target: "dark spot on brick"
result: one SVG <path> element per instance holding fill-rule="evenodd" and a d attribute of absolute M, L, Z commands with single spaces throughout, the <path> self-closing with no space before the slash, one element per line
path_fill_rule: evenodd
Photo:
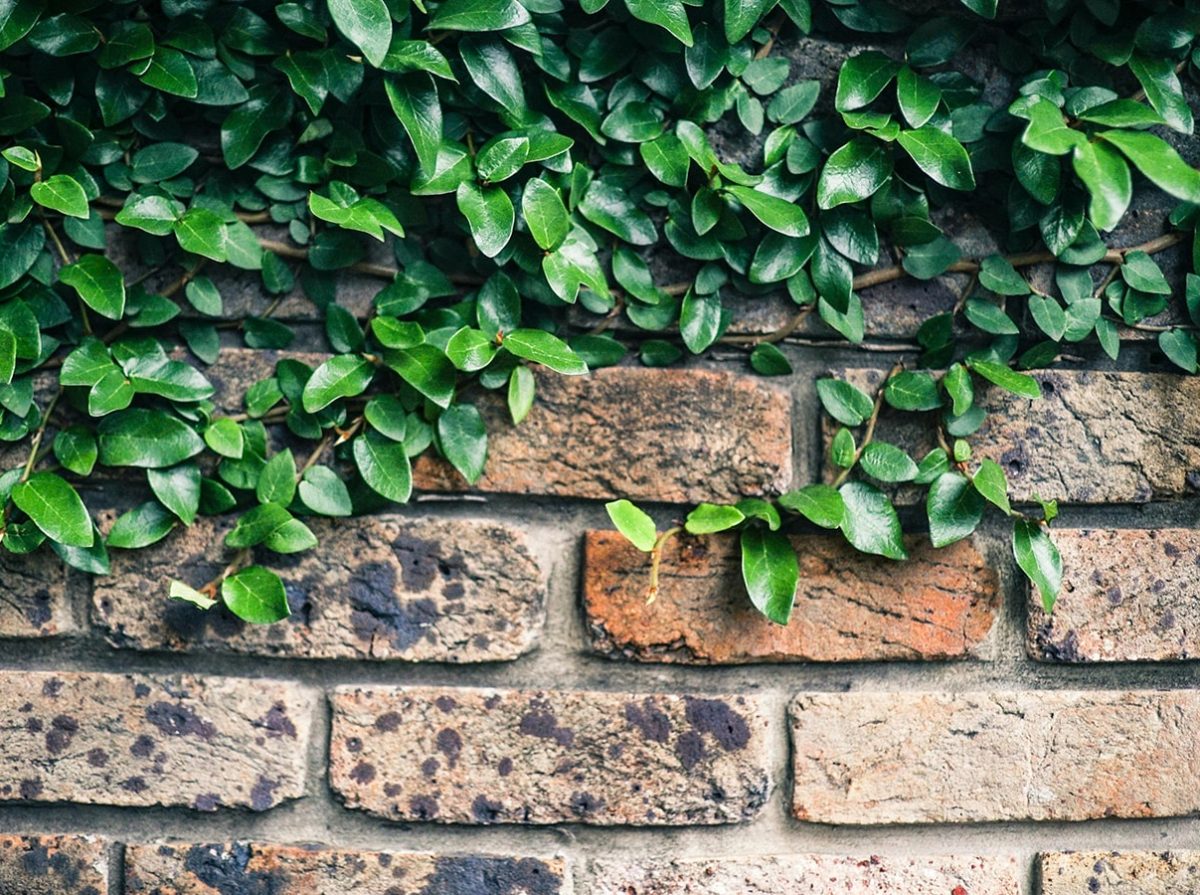
<path fill-rule="evenodd" d="M 435 700 L 435 704 L 438 709 L 444 713 L 451 713 L 457 705 L 456 701 L 451 697 L 447 695 L 442 695 Z"/>
<path fill-rule="evenodd" d="M 220 895 L 278 895 L 288 887 L 289 881 L 277 872 L 249 871 L 248 867 L 252 854 L 249 846 L 242 843 L 234 843 L 230 845 L 197 845 L 189 849 L 184 865 L 185 869 L 200 881 Z"/>
<path fill-rule="evenodd" d="M 279 783 L 260 775 L 251 792 L 251 807 L 256 811 L 264 811 L 272 807 L 274 800 L 274 791 L 279 787 Z"/>
<path fill-rule="evenodd" d="M 130 753 L 135 756 L 145 758 L 150 756 L 153 752 L 156 745 L 156 741 L 148 735 L 139 735 L 129 749 Z"/>
<path fill-rule="evenodd" d="M 200 719 L 193 709 L 183 705 L 161 701 L 148 706 L 145 714 L 146 720 L 168 736 L 196 736 L 206 741 L 216 734 L 215 726 L 207 721 Z"/>
<path fill-rule="evenodd" d="M 397 784 L 390 783 L 386 783 L 383 788 L 385 795 L 390 798 L 394 798 L 400 794 L 403 791 L 403 787 Z"/>
<path fill-rule="evenodd" d="M 440 768 L 440 764 L 437 759 L 433 757 L 429 757 L 422 762 L 421 769 L 422 773 L 426 778 L 430 778 L 434 777 Z"/>
<path fill-rule="evenodd" d="M 573 812 L 580 817 L 586 817 L 592 815 L 603 807 L 603 801 L 597 799 L 589 793 L 585 792 L 577 792 L 572 794 L 570 801 L 570 806 Z"/>
<path fill-rule="evenodd" d="M 287 715 L 285 705 L 281 703 L 275 703 L 267 714 L 256 722 L 256 726 L 267 728 L 268 736 L 276 738 L 286 736 L 293 739 L 297 738 L 297 730 Z"/>
<path fill-rule="evenodd" d="M 411 815 L 418 820 L 430 820 L 436 817 L 439 811 L 439 805 L 436 799 L 431 796 L 425 795 L 419 795 L 411 798 L 409 804 L 409 810 Z"/>
<path fill-rule="evenodd" d="M 221 803 L 218 795 L 214 794 L 209 793 L 197 795 L 194 801 L 193 806 L 196 810 L 204 812 L 215 812 Z"/>
<path fill-rule="evenodd" d="M 47 750 L 50 754 L 55 755 L 62 753 L 68 746 L 79 729 L 78 721 L 70 716 L 60 715 L 54 718 L 51 723 L 51 730 L 46 733 L 45 740 Z"/>
<path fill-rule="evenodd" d="M 350 772 L 350 778 L 361 785 L 366 785 L 375 779 L 376 775 L 376 768 L 372 764 L 364 762 L 359 762 Z"/>
<path fill-rule="evenodd" d="M 38 798 L 42 793 L 44 788 L 40 779 L 25 779 L 20 782 L 19 787 L 19 792 L 21 799 L 28 800 L 32 800 Z"/>
<path fill-rule="evenodd" d="M 1176 618 L 1174 611 L 1168 608 L 1161 616 L 1156 625 L 1159 630 L 1169 630 L 1175 626 Z"/>
<path fill-rule="evenodd" d="M 144 698 L 151 693 L 151 688 L 147 685 L 143 683 L 137 683 L 134 688 L 134 693 L 136 698 Z"/>
<path fill-rule="evenodd" d="M 501 703 L 502 697 L 498 694 L 493 694 L 485 700 L 484 705 L 487 710 L 491 710 Z"/>
<path fill-rule="evenodd" d="M 447 599 L 461 599 L 465 594 L 465 589 L 462 583 L 458 582 L 451 582 L 444 587 L 443 594 Z"/>
<path fill-rule="evenodd" d="M 561 881 L 544 862 L 533 858 L 513 859 L 468 856 L 470 857 L 443 857 L 436 860 L 435 871 L 418 895 L 560 895 Z"/>
<path fill-rule="evenodd" d="M 397 650 L 409 649 L 431 630 L 439 618 L 437 604 L 428 597 L 399 604 L 394 568 L 389 564 L 374 562 L 357 566 L 348 584 L 348 596 L 351 608 L 351 624 L 357 637 L 369 642 L 378 637 L 385 639 Z"/>
<path fill-rule="evenodd" d="M 24 608 L 24 614 L 28 622 L 35 628 L 40 628 L 52 620 L 51 597 L 47 590 L 43 589 L 26 596 L 30 601 Z"/>
<path fill-rule="evenodd" d="M 40 719 L 31 717 L 26 720 L 25 725 L 26 731 L 32 734 L 40 733 L 44 728 L 42 721 Z"/>
<path fill-rule="evenodd" d="M 1034 638 L 1039 652 L 1045 661 L 1067 663 L 1075 663 L 1081 661 L 1081 655 L 1078 646 L 1078 636 L 1076 630 L 1070 630 L 1060 641 L 1052 640 L 1053 631 L 1052 622 L 1046 622 L 1039 629 Z"/>
<path fill-rule="evenodd" d="M 1089 892 L 1094 893 L 1098 893 L 1101 887 L 1100 882 L 1096 877 L 1090 877 L 1087 884 Z"/>
<path fill-rule="evenodd" d="M 499 818 L 503 810 L 502 804 L 491 800 L 481 794 L 476 797 L 472 804 L 472 815 L 476 822 L 484 824 L 495 823 Z"/>
<path fill-rule="evenodd" d="M 90 766 L 100 768 L 107 766 L 109 759 L 109 754 L 104 750 L 100 748 L 94 748 L 87 753 L 87 759 Z"/>
<path fill-rule="evenodd" d="M 448 728 L 444 728 L 438 732 L 436 739 L 438 750 L 445 755 L 451 768 L 456 767 L 463 744 L 460 734 L 455 730 Z"/>
<path fill-rule="evenodd" d="M 133 793 L 138 794 L 144 792 L 150 788 L 143 777 L 137 776 L 128 778 L 120 783 L 121 788 Z"/>
<path fill-rule="evenodd" d="M 685 770 L 689 771 L 693 768 L 703 759 L 705 751 L 703 740 L 699 733 L 691 730 L 681 734 L 676 743 L 675 751 Z"/>
<path fill-rule="evenodd" d="M 1011 476 L 1018 477 L 1024 472 L 1028 464 L 1028 459 L 1024 447 L 1018 447 L 1005 452 L 1001 457 L 1000 463 Z"/>
<path fill-rule="evenodd" d="M 671 729 L 671 723 L 669 717 L 655 705 L 652 699 L 646 698 L 641 706 L 631 702 L 625 705 L 625 717 L 628 723 L 639 730 L 646 740 L 658 743 L 664 743 L 668 741 Z"/>
<path fill-rule="evenodd" d="M 58 696 L 61 691 L 63 686 L 63 682 L 57 678 L 53 678 L 44 682 L 42 690 L 42 695 L 53 699 Z"/>
<path fill-rule="evenodd" d="M 510 775 L 513 769 L 513 761 L 510 757 L 505 757 L 498 763 L 498 772 L 501 777 L 506 777 Z"/>
<path fill-rule="evenodd" d="M 711 699 L 686 698 L 686 718 L 696 731 L 713 736 L 721 747 L 727 752 L 740 750 L 746 747 L 750 739 L 750 729 L 744 718 L 732 709 L 723 700 Z"/>
<path fill-rule="evenodd" d="M 1169 542 L 1165 542 L 1163 545 L 1164 554 L 1168 557 L 1173 559 L 1178 558 L 1181 554 L 1180 549 L 1175 545 Z"/>
<path fill-rule="evenodd" d="M 402 720 L 401 716 L 397 713 L 393 712 L 388 712 L 379 716 L 374 723 L 375 728 L 381 731 L 388 732 L 393 732 L 398 729 Z"/>
<path fill-rule="evenodd" d="M 456 581 L 462 578 L 464 562 L 460 554 L 455 553 L 448 557 L 442 554 L 441 546 L 436 542 L 402 533 L 391 544 L 400 567 L 404 585 L 410 591 L 427 591 L 439 575 L 448 582 Z"/>
<path fill-rule="evenodd" d="M 519 731 L 524 735 L 553 740 L 563 747 L 571 747 L 574 743 L 574 733 L 572 729 L 558 726 L 556 716 L 547 710 L 535 709 L 526 713 L 522 718 L 519 724 Z"/>

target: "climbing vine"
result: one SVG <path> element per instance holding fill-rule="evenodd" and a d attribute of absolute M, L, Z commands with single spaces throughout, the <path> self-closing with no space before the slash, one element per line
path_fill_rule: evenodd
<path fill-rule="evenodd" d="M 720 345 L 745 349 L 749 367 L 764 377 L 792 372 L 780 345 L 813 318 L 834 338 L 863 342 L 862 292 L 885 282 L 962 274 L 967 283 L 953 309 L 923 322 L 912 361 L 889 372 L 877 391 L 833 378 L 815 384 L 831 426 L 828 480 L 777 497 L 694 508 L 681 528 L 694 535 L 738 528 L 750 599 L 773 621 L 787 622 L 799 569 L 785 530 L 793 519 L 840 531 L 858 551 L 905 559 L 892 487 L 923 488 L 932 542 L 940 547 L 970 535 L 989 506 L 1011 518 L 1015 559 L 1052 605 L 1062 565 L 1048 532 L 1054 501 L 1014 509 L 1002 467 L 973 457 L 969 440 L 986 418 L 976 390 L 985 385 L 1033 399 L 1041 392 L 1029 370 L 1056 364 L 1068 345 L 1086 343 L 1116 359 L 1123 329 L 1151 330 L 1174 365 L 1196 373 L 1200 282 L 1192 273 L 1177 298 L 1155 255 L 1195 236 L 1200 174 L 1173 148 L 1194 131 L 1187 91 L 1196 67 L 1197 3 L 1025 0 L 1015 18 L 993 0 L 965 0 L 919 14 L 880 0 L 311 0 L 289 2 L 0 0 L 0 547 L 14 554 L 48 548 L 82 571 L 106 574 L 111 550 L 143 549 L 202 516 L 231 515 L 228 566 L 211 581 L 173 581 L 171 596 L 267 623 L 288 615 L 283 581 L 253 559 L 255 549 L 294 554 L 317 544 L 306 519 L 352 515 L 412 496 L 411 458 L 433 450 L 473 484 L 487 466 L 487 435 L 478 395 L 499 390 L 517 424 L 536 401 L 535 365 L 569 376 L 628 360 L 661 367 Z M 324 319 L 329 358 L 315 367 L 288 358 L 245 392 L 240 413 L 221 412 L 206 368 L 231 339 L 259 349 L 288 349 L 297 335 L 274 312 L 298 286 Z M 1179 202 L 1156 239 L 1133 246 L 1108 246 L 1138 190 L 1160 190 Z M 938 224 L 940 209 L 960 206 L 982 216 L 1006 253 L 968 259 Z M 79 492 L 84 482 L 115 477 L 146 498 L 101 532 Z M 753 337 L 726 333 L 747 300 L 784 294 L 793 314 L 777 331 Z M 885 439 L 878 425 L 883 407 L 926 421 L 938 446 L 920 458 Z M 658 565 L 666 533 L 627 500 L 608 505 L 614 523 Z M 804 74 L 806 34 L 858 45 L 831 83 Z M 263 301 L 250 315 L 226 315 L 221 272 L 231 268 L 259 280 Z M 368 316 L 338 304 L 348 275 L 381 280 Z M 1048 280 L 1027 276 L 1034 265 L 1054 266 Z"/>

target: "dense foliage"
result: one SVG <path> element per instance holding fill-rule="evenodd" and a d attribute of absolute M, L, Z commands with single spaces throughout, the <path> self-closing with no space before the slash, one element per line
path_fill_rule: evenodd
<path fill-rule="evenodd" d="M 473 483 L 486 467 L 487 432 L 474 402 L 481 389 L 502 390 L 518 424 L 536 399 L 531 363 L 571 376 L 636 355 L 644 365 L 668 365 L 720 343 L 746 347 L 750 366 L 764 376 L 791 372 L 779 344 L 811 313 L 851 343 L 865 336 L 859 291 L 901 277 L 928 279 L 950 270 L 972 274 L 956 308 L 923 324 L 919 364 L 894 370 L 874 397 L 844 381 L 819 381 L 819 398 L 839 427 L 831 444 L 834 479 L 778 498 L 696 508 L 683 527 L 693 534 L 740 528 L 748 593 L 770 619 L 786 622 L 797 583 L 797 560 L 782 531 L 789 514 L 841 532 L 858 550 L 903 560 L 899 521 L 885 487 L 897 482 L 926 486 L 931 539 L 940 546 L 970 535 L 989 503 L 1012 517 L 1015 559 L 1052 602 L 1062 567 L 1046 529 L 1054 503 L 1033 514 L 1012 509 L 1002 468 L 973 460 L 967 439 L 985 419 L 974 392 L 980 380 L 1029 398 L 1040 390 L 1025 369 L 1053 364 L 1065 343 L 1092 341 L 1116 358 L 1119 330 L 1165 311 L 1172 291 L 1153 254 L 1193 235 L 1200 178 L 1163 136 L 1194 129 L 1181 81 L 1191 77 L 1200 5 L 1098 0 L 1030 2 L 1019 23 L 995 27 L 996 0 L 966 0 L 936 16 L 914 16 L 880 0 L 317 0 L 292 2 L 1 0 L 0 438 L 18 447 L 0 478 L 0 545 L 17 554 L 48 544 L 73 567 L 104 574 L 110 549 L 144 548 L 203 515 L 235 514 L 229 566 L 212 582 L 174 582 L 171 595 L 264 623 L 288 614 L 281 579 L 251 561 L 254 548 L 293 554 L 317 543 L 305 517 L 348 515 L 411 497 L 410 457 L 435 449 Z M 287 348 L 295 335 L 271 313 L 297 282 L 324 316 L 331 357 L 315 369 L 290 359 L 246 392 L 242 414 L 219 414 L 203 366 L 216 360 L 223 329 L 255 348 Z M 1160 189 L 1181 202 L 1166 236 L 1131 250 L 1109 250 L 1101 235 L 1120 224 L 1136 188 Z M 779 49 L 810 31 L 880 47 L 847 58 L 830 97 Z M 104 469 L 145 479 L 148 497 L 101 535 L 76 486 Z M 985 213 L 1012 257 L 964 258 L 933 212 L 959 202 Z M 781 290 L 795 303 L 795 319 L 763 338 L 725 335 L 743 302 Z M 883 404 L 929 421 L 941 446 L 919 460 L 874 435 Z M 228 322 L 215 272 L 223 265 L 257 273 L 266 297 L 260 314 Z M 384 277 L 368 320 L 338 305 L 338 280 L 349 272 Z M 664 539 L 643 512 L 624 501 L 609 506 L 616 525 L 658 561 Z M 1161 326 L 1160 347 L 1178 366 L 1195 373 L 1198 347 L 1190 324 Z M 1053 295 L 1032 286 L 1023 270 L 1056 260 Z M 113 259 L 134 258 L 140 271 L 172 276 L 158 292 Z M 387 241 L 396 266 L 364 263 L 371 239 Z M 983 84 L 960 61 L 983 54 L 999 78 Z M 1189 276 L 1184 315 L 1200 323 L 1200 281 Z M 899 264 L 879 267 L 885 246 Z"/>

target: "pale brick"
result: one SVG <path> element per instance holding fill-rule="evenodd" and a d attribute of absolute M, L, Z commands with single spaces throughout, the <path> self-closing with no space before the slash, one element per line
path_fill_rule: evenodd
<path fill-rule="evenodd" d="M 343 689 L 334 696 L 330 770 L 331 786 L 347 805 L 391 820 L 469 823 L 695 825 L 743 821 L 758 814 L 772 788 L 767 771 L 767 737 L 771 722 L 754 697 L 653 695 L 578 691 L 533 691 L 413 687 L 394 689 Z"/>
<path fill-rule="evenodd" d="M 1040 863 L 1041 895 L 1187 895 L 1200 891 L 1200 851 L 1128 852 L 1097 851 L 1093 852 L 1067 852 L 1043 854 Z"/>
<path fill-rule="evenodd" d="M 1020 895 L 1017 864 L 1013 857 L 982 857 L 940 856 L 897 858 L 876 856 L 844 857 L 829 855 L 782 855 L 778 856 L 728 857 L 694 860 L 618 862 L 602 861 L 595 862 L 592 895 L 800 895 L 961 895 Z"/>
<path fill-rule="evenodd" d="M 819 535 L 791 536 L 800 560 L 800 585 L 789 625 L 774 625 L 752 607 L 742 582 L 736 536 L 677 537 L 668 542 L 660 572 L 658 598 L 646 603 L 650 559 L 615 531 L 591 531 L 585 539 L 584 603 L 593 650 L 612 657 L 685 664 L 729 664 L 770 661 L 858 661 L 888 659 L 942 659 L 976 655 L 990 632 L 1000 604 L 997 575 L 971 543 L 964 541 L 942 550 L 931 549 L 926 538 L 909 538 L 910 562 L 902 563 L 858 554 L 839 537 Z"/>
<path fill-rule="evenodd" d="M 265 680 L 78 673 L 0 672 L 0 801 L 59 802 L 128 806 L 180 805 L 208 811 L 221 807 L 242 807 L 260 811 L 304 795 L 304 768 L 313 704 L 311 697 L 294 685 Z"/>
<path fill-rule="evenodd" d="M 1064 560 L 1064 582 L 1053 611 L 1048 616 L 1036 591 L 1029 596 L 1028 643 L 1030 655 L 1042 661 L 1067 662 L 1156 661 L 1190 659 L 1200 654 L 1200 531 L 1189 529 L 1129 530 L 1056 530 L 1052 534 Z"/>
<path fill-rule="evenodd" d="M 108 895 L 108 845 L 106 841 L 92 836 L 68 835 L 36 835 L 20 836 L 0 835 L 0 895 Z"/>
<path fill-rule="evenodd" d="M 31 555 L 18 556 L 0 551 L 0 638 L 44 637 L 73 632 L 77 629 L 72 615 L 67 588 L 68 572 L 63 564 L 48 550 Z"/>
<path fill-rule="evenodd" d="M 487 895 L 557 895 L 564 890 L 565 866 L 563 860 L 501 855 L 403 853 L 256 844 L 237 842 L 134 845 L 126 849 L 126 895 L 263 895 Z"/>
<path fill-rule="evenodd" d="M 871 692 L 798 695 L 791 708 L 794 782 L 793 811 L 799 820 L 855 825 L 1033 820 L 1081 820 L 1106 817 L 1175 817 L 1200 811 L 1200 783 L 1192 757 L 1200 730 L 1200 693 L 1193 691 L 1025 691 L 1019 692 L 927 693 Z"/>
<path fill-rule="evenodd" d="M 221 606 L 205 612 L 185 602 L 165 599 L 169 580 L 175 577 L 196 585 L 213 579 L 228 561 L 222 540 L 232 520 L 204 520 L 148 549 L 113 554 L 113 573 L 93 584 L 93 615 L 113 646 L 195 652 L 223 651 L 288 657 L 457 662 L 512 660 L 534 646 L 544 618 L 544 590 L 541 571 L 517 530 L 488 522 L 388 516 L 308 521 L 321 544 L 311 551 L 286 557 L 264 551 L 255 560 L 281 573 L 293 613 L 287 621 L 269 626 L 244 624 Z"/>

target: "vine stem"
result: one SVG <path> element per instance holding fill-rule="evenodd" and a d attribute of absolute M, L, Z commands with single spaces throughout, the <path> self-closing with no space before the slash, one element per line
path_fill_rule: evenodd
<path fill-rule="evenodd" d="M 876 394 L 872 412 L 867 422 L 866 428 L 862 442 L 857 448 L 854 454 L 853 461 L 838 474 L 831 486 L 836 489 L 845 482 L 850 473 L 861 458 L 865 449 L 872 441 L 884 401 L 884 396 L 888 380 L 904 369 L 903 362 L 897 362 L 885 377 Z"/>
<path fill-rule="evenodd" d="M 662 533 L 657 539 L 651 552 L 651 564 L 646 601 L 647 605 L 654 603 L 659 593 L 659 575 L 664 547 L 672 538 L 683 531 L 682 526 L 673 526 Z"/>
<path fill-rule="evenodd" d="M 41 419 L 32 441 L 27 459 L 20 479 L 21 483 L 27 481 L 31 475 L 38 459 L 39 451 L 50 421 L 58 403 L 65 391 L 61 385 L 51 399 Z"/>
<path fill-rule="evenodd" d="M 250 548 L 242 548 L 234 556 L 230 563 L 215 577 L 197 590 L 213 599 L 217 599 L 218 592 L 225 580 L 239 571 L 250 561 L 252 553 Z"/>

